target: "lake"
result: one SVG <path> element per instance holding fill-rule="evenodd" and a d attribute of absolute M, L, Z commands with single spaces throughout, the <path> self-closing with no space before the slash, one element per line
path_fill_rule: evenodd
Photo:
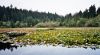
<path fill-rule="evenodd" d="M 70 48 L 59 46 L 45 45 L 28 45 L 26 46 L 18 47 L 4 48 L 0 49 L 0 55 L 100 55 L 100 49 L 96 49 L 86 48 L 86 49 L 81 47 L 75 48 Z"/>

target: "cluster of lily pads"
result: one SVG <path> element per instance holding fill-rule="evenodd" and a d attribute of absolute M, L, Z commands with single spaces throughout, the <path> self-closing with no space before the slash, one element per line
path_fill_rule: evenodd
<path fill-rule="evenodd" d="M 59 45 L 61 44 L 66 45 L 100 45 L 100 29 L 56 29 L 52 30 L 48 29 L 49 30 L 37 30 L 32 33 L 28 34 L 28 35 L 16 37 L 14 40 L 14 43 L 17 43 L 15 42 L 24 44 L 26 45 L 29 44 L 31 45 L 36 44 L 44 44 Z"/>

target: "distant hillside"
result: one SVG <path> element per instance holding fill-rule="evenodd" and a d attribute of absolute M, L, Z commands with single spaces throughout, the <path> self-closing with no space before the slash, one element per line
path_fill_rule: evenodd
<path fill-rule="evenodd" d="M 35 27 L 33 26 L 38 27 L 59 27 L 63 26 L 68 27 L 99 27 L 100 25 L 100 21 L 99 23 L 100 17 L 100 8 L 96 9 L 98 10 L 96 11 L 95 5 L 91 5 L 88 10 L 87 8 L 83 13 L 81 10 L 73 15 L 71 13 L 67 14 L 65 15 L 67 16 L 61 16 L 55 13 L 55 14 L 50 13 L 48 12 L 49 13 L 44 12 L 32 11 L 33 10 L 18 9 L 15 7 L 14 9 L 13 7 L 12 5 L 7 7 L 3 6 L 0 6 L 0 27 Z"/>

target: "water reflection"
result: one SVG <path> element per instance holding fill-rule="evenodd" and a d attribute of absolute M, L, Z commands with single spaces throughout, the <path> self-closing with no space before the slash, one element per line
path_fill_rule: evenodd
<path fill-rule="evenodd" d="M 20 47 L 14 46 L 12 46 L 8 43 L 1 43 L 0 41 L 0 55 L 100 55 L 100 49 L 95 49 L 97 48 L 94 49 L 90 48 L 86 47 L 88 48 L 78 47 L 73 47 L 67 48 L 70 46 L 65 47 L 59 46 L 61 45 L 56 46 L 48 45 L 29 45 Z"/>
<path fill-rule="evenodd" d="M 14 48 L 18 49 L 16 48 L 18 47 L 14 45 L 13 47 L 11 44 L 12 43 L 6 43 L 0 42 L 0 52 L 2 50 L 6 50 L 7 49 L 11 51 L 13 51 Z"/>
<path fill-rule="evenodd" d="M 6 50 L 7 49 L 13 51 L 14 48 L 16 49 L 20 47 L 21 48 L 21 47 L 25 47 L 26 45 L 16 46 L 16 45 L 13 45 L 12 47 L 11 43 L 2 43 L 2 42 L 0 42 L 0 50 Z M 57 45 L 61 47 L 66 47 L 66 48 L 84 48 L 85 49 L 91 48 L 92 50 L 95 50 L 98 49 L 96 46 L 92 46 L 90 47 L 90 46 L 81 46 L 81 47 L 78 46 L 61 46 L 61 45 Z M 44 46 L 50 46 L 50 45 L 44 45 Z M 34 45 L 29 45 L 29 46 L 34 46 Z M 42 46 L 38 44 L 38 46 Z M 51 45 L 52 46 L 52 45 Z M 55 47 L 56 47 L 56 46 Z"/>

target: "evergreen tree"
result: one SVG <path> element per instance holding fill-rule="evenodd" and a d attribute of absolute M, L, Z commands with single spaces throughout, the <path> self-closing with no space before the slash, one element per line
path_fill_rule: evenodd
<path fill-rule="evenodd" d="M 46 25 L 46 22 L 51 22 L 56 24 L 59 23 L 59 26 L 76 27 L 75 26 L 79 27 L 80 26 L 84 27 L 82 26 L 96 26 L 94 25 L 99 26 L 100 26 L 100 20 L 99 22 L 100 18 L 99 20 L 100 15 L 99 17 L 100 11 L 100 6 L 97 10 L 97 13 L 96 10 L 95 5 L 93 5 L 88 9 L 86 9 L 86 10 L 82 12 L 81 10 L 78 12 L 72 15 L 71 13 L 70 13 L 65 16 L 58 15 L 57 13 L 53 14 L 48 12 L 49 13 L 43 12 L 34 11 L 30 10 L 22 9 L 18 9 L 17 7 L 13 7 L 13 5 L 11 5 L 7 7 L 3 6 L 0 6 L 0 27 L 31 27 L 41 23 L 45 23 Z M 86 19 L 88 18 L 93 18 L 91 19 Z M 98 15 L 97 17 L 95 16 Z M 93 21 L 96 20 L 98 21 Z"/>
<path fill-rule="evenodd" d="M 100 6 L 97 10 L 97 15 L 99 15 L 100 13 Z"/>
<path fill-rule="evenodd" d="M 66 15 L 65 14 L 65 18 L 72 18 L 72 14 L 70 13 Z"/>
<path fill-rule="evenodd" d="M 87 8 L 83 13 L 83 18 L 89 18 L 89 13 Z"/>
<path fill-rule="evenodd" d="M 79 14 L 80 19 L 81 18 L 83 13 L 82 12 L 80 9 Z"/>
<path fill-rule="evenodd" d="M 96 9 L 95 5 L 91 5 L 91 7 L 89 9 L 89 17 L 91 18 L 96 16 Z"/>

